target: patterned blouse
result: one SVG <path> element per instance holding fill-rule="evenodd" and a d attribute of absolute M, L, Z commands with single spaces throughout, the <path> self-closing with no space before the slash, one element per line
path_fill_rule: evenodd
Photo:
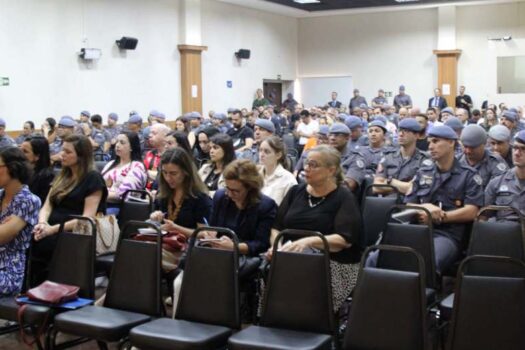
<path fill-rule="evenodd" d="M 142 190 L 146 187 L 147 175 L 144 165 L 138 161 L 134 161 L 124 166 L 118 165 L 114 168 L 108 171 L 107 171 L 112 165 L 114 161 L 111 161 L 106 165 L 102 171 L 103 177 L 107 184 L 109 179 L 112 184 L 108 188 L 109 191 L 114 191 L 118 193 L 120 198 L 128 190 Z"/>
<path fill-rule="evenodd" d="M 0 246 L 0 296 L 13 295 L 19 293 L 22 287 L 24 276 L 26 257 L 26 251 L 30 244 L 33 227 L 38 223 L 38 214 L 41 207 L 41 203 L 40 199 L 29 191 L 28 187 L 25 184 L 9 204 L 6 210 L 0 212 L 0 222 L 11 216 L 16 216 L 26 222 L 26 225 L 13 240 Z M 4 191 L 0 189 L 0 200 L 4 199 Z"/>

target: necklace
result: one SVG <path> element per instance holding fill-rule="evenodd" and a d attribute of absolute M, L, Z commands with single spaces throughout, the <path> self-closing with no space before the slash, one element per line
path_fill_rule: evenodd
<path fill-rule="evenodd" d="M 308 203 L 311 209 L 321 204 L 326 198 L 326 196 L 321 197 L 321 198 L 318 202 L 314 203 L 312 202 L 312 198 L 316 198 L 314 197 L 312 197 L 309 193 L 308 196 Z"/>

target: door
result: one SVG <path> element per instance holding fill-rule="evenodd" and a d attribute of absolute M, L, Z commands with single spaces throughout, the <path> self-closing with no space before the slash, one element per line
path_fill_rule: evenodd
<path fill-rule="evenodd" d="M 282 102 L 282 83 L 274 83 L 264 82 L 263 85 L 263 92 L 265 97 L 269 100 L 272 105 L 277 106 L 281 106 Z"/>

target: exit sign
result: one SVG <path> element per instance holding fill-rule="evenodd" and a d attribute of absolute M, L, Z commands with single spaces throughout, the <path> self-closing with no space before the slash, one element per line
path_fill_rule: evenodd
<path fill-rule="evenodd" d="M 10 81 L 8 77 L 0 77 L 0 86 L 6 86 L 10 85 Z"/>

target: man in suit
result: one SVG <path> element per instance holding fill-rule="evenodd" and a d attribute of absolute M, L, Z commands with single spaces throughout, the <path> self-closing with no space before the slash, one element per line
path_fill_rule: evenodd
<path fill-rule="evenodd" d="M 429 99 L 428 105 L 429 109 L 431 107 L 436 107 L 440 109 L 441 110 L 447 107 L 448 107 L 448 105 L 446 99 L 441 96 L 441 91 L 439 88 L 435 88 L 437 89 L 434 89 L 434 97 Z"/>
<path fill-rule="evenodd" d="M 330 101 L 326 104 L 330 107 L 337 108 L 339 109 L 341 106 L 341 102 L 337 100 L 337 96 L 338 96 L 337 92 L 333 91 L 331 95 L 331 101 Z"/>

